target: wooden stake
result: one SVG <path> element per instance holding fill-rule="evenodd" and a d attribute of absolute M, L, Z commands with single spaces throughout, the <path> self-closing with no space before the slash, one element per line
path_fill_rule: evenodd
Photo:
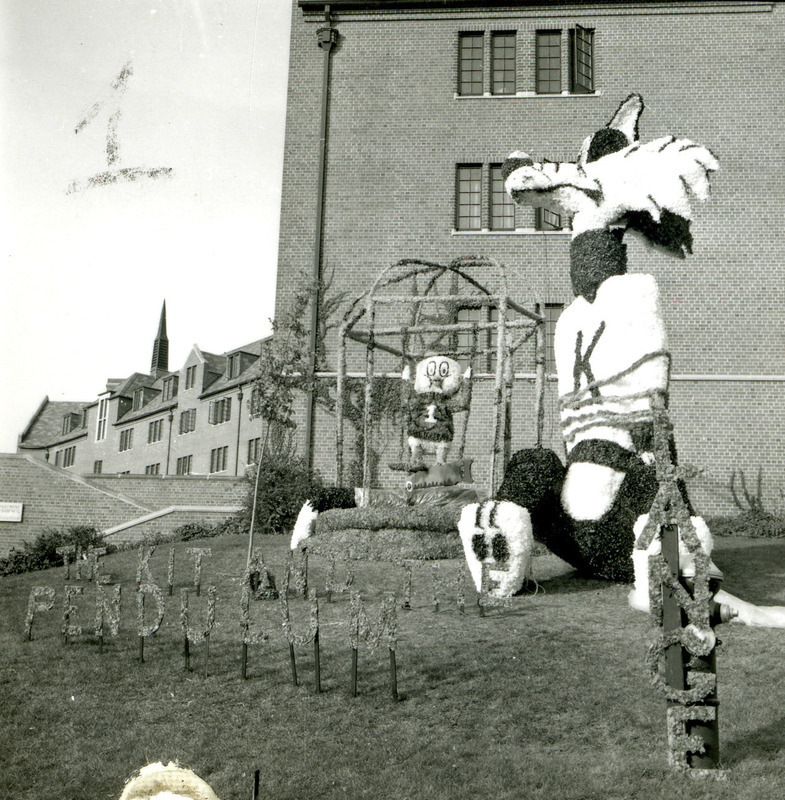
<path fill-rule="evenodd" d="M 254 779 L 252 795 L 252 800 L 258 800 L 259 796 L 260 772 L 260 770 L 256 769 L 254 775 Z"/>
<path fill-rule="evenodd" d="M 314 689 L 317 694 L 321 692 L 320 656 L 319 637 L 318 629 L 314 636 L 314 678 L 315 684 Z"/>
<path fill-rule="evenodd" d="M 205 661 L 204 674 L 205 680 L 209 675 L 209 646 L 210 640 L 209 635 L 205 635 Z"/>
<path fill-rule="evenodd" d="M 351 677 L 351 682 L 350 684 L 351 694 L 352 698 L 357 696 L 357 682 L 358 660 L 358 649 L 355 647 L 352 648 Z"/>
<path fill-rule="evenodd" d="M 139 638 L 139 659 L 140 663 L 144 663 L 144 649 L 145 637 L 140 635 Z"/>
<path fill-rule="evenodd" d="M 290 660 L 292 680 L 293 685 L 296 686 L 298 685 L 298 681 L 294 646 L 291 642 L 289 647 L 290 651 Z"/>
<path fill-rule="evenodd" d="M 241 660 L 241 677 L 244 681 L 247 677 L 247 665 L 248 647 L 247 643 L 242 643 Z"/>
<path fill-rule="evenodd" d="M 184 667 L 186 671 L 190 671 L 190 645 L 187 633 L 184 636 L 183 649 L 184 663 Z"/>
<path fill-rule="evenodd" d="M 397 685 L 397 672 L 395 651 L 391 648 L 389 649 L 390 669 L 391 693 L 392 699 L 396 701 L 399 700 Z"/>

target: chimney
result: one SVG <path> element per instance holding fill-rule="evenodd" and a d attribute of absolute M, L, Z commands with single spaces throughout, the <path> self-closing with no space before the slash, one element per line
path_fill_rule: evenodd
<path fill-rule="evenodd" d="M 166 306 L 164 300 L 161 313 L 158 333 L 154 342 L 151 366 L 151 374 L 156 378 L 168 372 L 168 341 L 166 327 Z"/>

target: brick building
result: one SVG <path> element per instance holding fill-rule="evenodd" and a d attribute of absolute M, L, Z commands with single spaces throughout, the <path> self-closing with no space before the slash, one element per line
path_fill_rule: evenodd
<path fill-rule="evenodd" d="M 0 503 L 8 513 L 0 515 L 0 557 L 47 529 L 86 525 L 102 531 L 110 542 L 137 541 L 147 535 L 168 532 L 186 523 L 215 524 L 238 510 L 247 492 L 244 473 L 260 458 L 265 424 L 249 415 L 251 387 L 266 340 L 261 339 L 218 356 L 194 346 L 183 365 L 177 370 L 169 370 L 165 304 L 153 345 L 150 372 L 107 381 L 105 390 L 89 402 L 52 402 L 45 398 L 19 437 L 17 453 L 0 457 Z"/>
<path fill-rule="evenodd" d="M 785 484 L 780 421 L 785 403 L 785 303 L 782 290 L 785 264 L 782 110 L 772 102 L 784 79 L 785 8 L 772 2 L 545 3 L 448 0 L 296 0 L 293 7 L 276 317 L 289 308 L 298 286 L 317 275 L 332 275 L 329 292 L 358 297 L 390 263 L 409 256 L 442 263 L 479 253 L 506 263 L 513 299 L 532 308 L 538 303 L 550 326 L 572 297 L 569 274 L 569 219 L 512 206 L 502 193 L 499 167 L 510 152 L 523 148 L 536 159 L 574 160 L 583 139 L 608 121 L 620 102 L 634 90 L 645 98 L 640 134 L 642 142 L 674 133 L 710 147 L 720 162 L 709 203 L 697 206 L 693 225 L 694 253 L 683 262 L 653 251 L 628 235 L 629 270 L 653 274 L 660 284 L 672 356 L 671 409 L 681 460 L 704 470 L 690 485 L 694 501 L 703 514 L 731 510 L 729 482 L 733 470 L 744 470 L 749 484 L 762 469 L 764 494 L 772 502 Z M 515 363 L 513 449 L 532 444 L 533 354 L 526 350 Z M 308 433 L 311 459 L 327 477 L 335 471 L 334 419 L 317 407 Z M 477 374 L 475 389 L 477 408 L 465 452 L 481 461 L 488 445 L 485 412 L 492 376 Z M 545 442 L 561 451 L 554 382 L 547 382 Z M 326 373 L 336 369 L 334 338 L 328 339 Z M 361 370 L 362 351 L 356 352 L 350 369 Z"/>
<path fill-rule="evenodd" d="M 165 305 L 154 342 L 150 373 L 135 373 L 123 379 L 108 380 L 104 391 L 94 400 L 85 402 L 51 402 L 46 398 L 19 437 L 18 452 L 29 454 L 76 474 L 140 474 L 156 476 L 243 476 L 246 468 L 258 458 L 263 424 L 250 418 L 247 401 L 250 397 L 250 388 L 265 340 L 258 340 L 221 355 L 204 352 L 195 344 L 184 363 L 178 370 L 169 371 Z"/>

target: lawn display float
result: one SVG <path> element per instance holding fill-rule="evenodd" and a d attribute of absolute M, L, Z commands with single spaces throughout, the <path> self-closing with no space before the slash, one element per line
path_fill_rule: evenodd
<path fill-rule="evenodd" d="M 303 505 L 294 528 L 290 547 L 338 561 L 357 559 L 389 561 L 395 563 L 460 557 L 464 552 L 457 526 L 463 508 L 482 498 L 473 485 L 473 459 L 463 456 L 478 364 L 486 382 L 493 380 L 492 411 L 493 446 L 487 449 L 490 486 L 499 485 L 504 457 L 509 452 L 514 355 L 534 335 L 538 352 L 544 353 L 544 318 L 510 299 L 504 267 L 492 259 L 470 257 L 444 265 L 407 258 L 385 269 L 368 292 L 350 306 L 340 327 L 340 343 L 336 393 L 336 472 L 339 485 L 344 483 L 344 417 L 352 388 L 349 384 L 347 344 L 364 344 L 366 366 L 361 410 L 354 406 L 356 416 L 362 414 L 362 485 L 317 493 Z M 376 381 L 400 378 L 400 390 L 387 393 L 385 400 L 400 437 L 400 452 L 382 482 L 372 475 L 371 446 L 376 441 L 374 405 Z M 538 361 L 535 399 L 536 441 L 541 437 L 544 366 Z M 480 283 L 473 273 L 494 280 L 493 290 Z M 458 311 L 471 308 L 474 315 L 464 319 Z M 362 352 L 353 355 L 358 363 Z"/>
<path fill-rule="evenodd" d="M 534 537 L 585 575 L 620 582 L 637 582 L 629 600 L 634 607 L 647 608 L 648 580 L 643 554 L 631 558 L 636 545 L 636 523 L 652 508 L 666 474 L 677 469 L 676 449 L 667 415 L 670 360 L 657 283 L 651 275 L 627 274 L 626 233 L 637 233 L 647 245 L 681 260 L 692 252 L 691 199 L 708 200 L 710 175 L 719 165 L 710 150 L 687 139 L 670 135 L 641 144 L 637 125 L 644 107 L 641 95 L 631 94 L 618 108 L 609 123 L 584 140 L 576 162 L 536 162 L 525 152 L 514 152 L 502 166 L 506 190 L 517 204 L 564 210 L 572 219 L 570 272 L 575 298 L 559 317 L 555 331 L 555 351 L 562 432 L 567 451 L 566 468 L 553 452 L 537 448 L 515 453 L 494 499 L 512 502 L 528 510 Z M 738 620 L 750 624 L 785 626 L 785 608 L 759 609 L 721 590 L 718 599 L 736 611 Z M 685 510 L 680 522 L 703 531 L 706 527 L 691 507 L 682 476 L 674 482 Z M 490 517 L 476 509 L 465 512 L 466 528 Z M 658 465 L 654 446 L 656 418 L 664 435 Z"/>
<path fill-rule="evenodd" d="M 785 608 L 760 609 L 718 589 L 723 576 L 711 560 L 711 534 L 690 506 L 667 411 L 670 363 L 657 283 L 651 275 L 627 274 L 626 232 L 640 234 L 646 244 L 683 260 L 692 251 L 691 198 L 709 199 L 709 175 L 719 167 L 711 151 L 689 140 L 668 136 L 644 144 L 639 141 L 638 122 L 644 107 L 641 95 L 631 94 L 619 107 L 608 124 L 585 140 L 575 163 L 535 162 L 527 153 L 515 152 L 501 167 L 506 189 L 516 203 L 543 208 L 557 207 L 572 217 L 571 278 L 575 299 L 557 321 L 554 343 L 562 433 L 567 453 L 566 468 L 554 453 L 540 449 L 520 451 L 512 458 L 495 499 L 463 511 L 460 533 L 480 562 L 489 560 L 487 541 L 522 539 L 523 515 L 497 513 L 505 504 L 527 511 L 533 536 L 585 575 L 620 582 L 636 581 L 628 600 L 632 607 L 651 612 L 658 634 L 649 654 L 654 684 L 668 700 L 669 761 L 676 768 L 717 775 L 719 763 L 714 624 L 737 617 L 741 622 L 785 627 Z M 497 594 L 513 594 L 516 582 L 497 583 Z"/>

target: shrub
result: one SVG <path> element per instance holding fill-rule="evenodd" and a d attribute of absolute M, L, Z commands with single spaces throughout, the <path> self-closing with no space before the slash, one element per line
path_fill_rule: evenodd
<path fill-rule="evenodd" d="M 198 523 L 187 523 L 172 530 L 172 539 L 175 541 L 187 541 L 195 539 L 208 538 L 217 535 L 217 529 L 212 527 L 206 527 Z"/>
<path fill-rule="evenodd" d="M 710 530 L 716 536 L 732 536 L 756 538 L 785 538 L 785 516 L 776 514 L 761 515 L 748 512 L 720 517 L 711 517 L 706 520 Z"/>
<path fill-rule="evenodd" d="M 713 518 L 710 522 L 710 528 L 715 535 L 724 536 L 739 536 L 763 538 L 785 538 L 785 514 L 767 509 L 763 500 L 763 471 L 761 466 L 758 471 L 754 490 L 748 487 L 746 476 L 742 470 L 735 470 L 731 473 L 729 486 L 731 497 L 735 506 L 739 509 L 739 513 L 733 516 Z"/>
<path fill-rule="evenodd" d="M 60 566 L 64 563 L 64 558 L 57 550 L 65 546 L 74 546 L 83 553 L 88 547 L 106 546 L 108 550 L 114 549 L 112 545 L 106 545 L 95 528 L 87 526 L 72 526 L 65 532 L 55 529 L 47 529 L 32 542 L 24 542 L 21 549 L 13 548 L 7 557 L 0 559 L 0 575 L 18 574 Z"/>
<path fill-rule="evenodd" d="M 323 485 L 318 474 L 310 472 L 305 461 L 301 458 L 270 455 L 262 459 L 258 467 L 259 476 L 254 525 L 255 533 L 272 534 L 290 534 L 297 516 L 304 502 Z M 244 533 L 250 529 L 251 514 L 256 483 L 256 472 L 250 471 L 248 477 L 248 491 L 243 504 L 243 508 L 233 520 Z"/>

